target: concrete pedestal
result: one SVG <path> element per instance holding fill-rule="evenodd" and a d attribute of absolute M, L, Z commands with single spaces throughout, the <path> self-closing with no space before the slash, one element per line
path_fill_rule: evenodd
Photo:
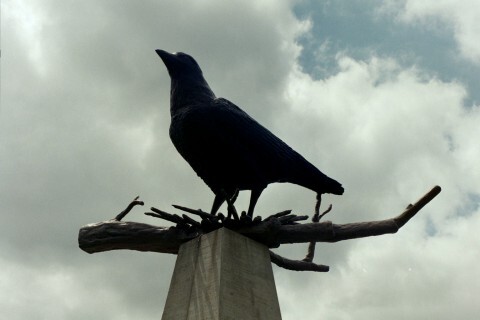
<path fill-rule="evenodd" d="M 242 319 L 246 320 L 255 319 L 276 320 L 281 319 L 280 311 L 268 249 L 263 245 L 230 230 L 223 228 L 183 244 L 180 248 L 170 286 L 162 320 L 209 320 Z"/>

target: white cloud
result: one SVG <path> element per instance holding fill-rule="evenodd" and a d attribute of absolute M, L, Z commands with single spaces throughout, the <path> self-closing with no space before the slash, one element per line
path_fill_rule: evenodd
<path fill-rule="evenodd" d="M 20 39 L 24 44 L 27 51 L 27 55 L 38 73 L 43 74 L 45 71 L 46 66 L 43 65 L 44 58 L 42 50 L 41 40 L 41 32 L 44 25 L 47 24 L 47 20 L 41 7 L 38 3 L 33 3 L 26 1 L 19 0 L 14 3 L 5 1 L 1 3 L 2 19 L 12 23 L 14 20 L 18 30 L 18 35 Z"/>
<path fill-rule="evenodd" d="M 291 74 L 286 98 L 291 109 L 280 122 L 282 128 L 289 123 L 302 123 L 302 128 L 286 129 L 293 141 L 301 141 L 304 136 L 312 145 L 302 145 L 309 159 L 318 159 L 319 165 L 345 184 L 346 192 L 342 199 L 333 198 L 334 211 L 329 217 L 334 221 L 351 221 L 384 219 L 400 213 L 407 203 L 414 201 L 436 183 L 444 187 L 442 193 L 396 235 L 373 239 L 359 240 L 337 252 L 344 259 L 335 259 L 330 275 L 308 277 L 317 284 L 308 286 L 293 298 L 287 294 L 292 290 L 283 272 L 277 279 L 282 304 L 296 308 L 297 312 L 286 311 L 290 318 L 317 319 L 319 315 L 329 319 L 423 319 L 432 317 L 436 319 L 452 319 L 462 310 L 462 318 L 473 319 L 480 309 L 472 299 L 480 285 L 476 280 L 480 274 L 475 266 L 480 254 L 478 250 L 480 214 L 477 200 L 468 199 L 465 195 L 469 193 L 478 194 L 480 187 L 477 160 L 480 155 L 477 138 L 480 134 L 480 107 L 464 108 L 465 89 L 459 83 L 447 83 L 431 77 L 414 68 L 402 70 L 393 60 L 374 58 L 364 63 L 344 56 L 338 56 L 340 72 L 323 81 L 316 81 L 295 69 Z M 329 264 L 330 254 L 319 249 L 318 253 L 320 262 Z M 456 215 L 470 201 L 474 202 L 465 217 Z"/>
<path fill-rule="evenodd" d="M 460 1 L 450 0 L 443 0 L 439 1 L 431 0 L 420 1 L 410 0 L 402 0 L 400 1 L 390 1 L 386 7 L 397 14 L 401 21 L 408 23 L 421 23 L 429 26 L 429 28 L 448 29 L 453 30 L 455 38 L 458 43 L 460 53 L 465 58 L 477 64 L 480 64 L 480 41 L 477 40 L 480 33 L 480 26 L 477 19 L 480 15 L 480 2 L 473 0 L 464 0 Z"/>
<path fill-rule="evenodd" d="M 480 220 L 478 211 L 475 218 L 469 221 L 462 219 L 445 225 L 446 233 L 433 237 L 422 237 L 407 228 L 396 235 L 375 239 L 358 240 L 349 252 L 347 260 L 340 266 L 333 266 L 331 273 L 320 278 L 310 277 L 310 285 L 303 288 L 301 296 L 290 302 L 298 310 L 296 314 L 291 313 L 289 318 L 318 319 L 318 315 L 330 319 L 450 319 L 460 316 L 465 319 L 475 319 L 480 309 L 474 298 L 480 287 L 480 283 L 475 280 L 480 274 L 475 265 L 479 258 L 479 253 L 475 244 L 480 240 L 475 228 L 479 227 Z M 277 276 L 277 281 L 282 302 L 288 305 L 288 287 L 284 288 L 285 281 Z M 419 224 L 417 220 L 411 224 Z"/>
<path fill-rule="evenodd" d="M 39 316 L 50 319 L 87 319 L 158 318 L 162 302 L 148 300 L 154 296 L 163 302 L 172 270 L 173 257 L 133 253 L 114 252 L 91 256 L 78 251 L 76 240 L 78 228 L 86 223 L 110 218 L 138 193 L 148 204 L 167 209 L 171 202 L 208 209 L 214 196 L 175 151 L 168 138 L 168 103 L 169 83 L 166 71 L 153 49 L 182 50 L 195 55 L 216 93 L 236 102 L 328 174 L 345 184 L 345 196 L 324 198 L 335 205 L 329 219 L 339 223 L 392 217 L 435 184 L 441 184 L 443 192 L 396 235 L 373 239 L 319 245 L 317 260 L 332 266 L 329 274 L 304 274 L 275 269 L 284 319 L 383 319 L 387 313 L 392 318 L 426 319 L 433 312 L 437 319 L 451 318 L 451 311 L 445 309 L 448 301 L 462 318 L 469 319 L 478 311 L 477 303 L 469 299 L 480 288 L 476 269 L 479 219 L 478 204 L 472 194 L 478 194 L 480 175 L 477 164 L 480 108 L 464 108 L 465 89 L 460 83 L 440 81 L 416 68 L 403 69 L 395 60 L 375 57 L 363 62 L 339 54 L 337 73 L 318 81 L 303 73 L 295 60 L 301 51 L 295 36 L 309 29 L 309 22 L 296 20 L 289 3 L 273 1 L 228 3 L 223 1 L 167 2 L 149 1 L 119 5 L 117 1 L 87 2 L 33 1 L 3 1 L 2 8 L 2 90 L 0 188 L 2 219 L 2 291 L 1 308 L 14 318 L 21 301 L 29 301 L 29 309 L 17 315 L 17 319 Z M 312 211 L 314 194 L 293 185 L 273 185 L 265 191 L 256 210 L 267 213 L 288 208 L 307 213 Z M 281 251 L 292 257 L 302 255 L 305 246 L 287 246 Z M 29 12 L 39 13 L 34 28 L 29 28 Z M 34 38 L 36 47 L 33 59 L 28 46 Z M 129 217 L 141 221 L 140 208 Z M 435 232 L 427 233 L 427 226 L 433 227 Z M 61 300 L 67 296 L 76 298 L 68 301 Z"/>

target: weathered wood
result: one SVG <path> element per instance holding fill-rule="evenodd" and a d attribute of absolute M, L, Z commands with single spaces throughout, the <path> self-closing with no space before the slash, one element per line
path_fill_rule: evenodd
<path fill-rule="evenodd" d="M 199 236 L 198 232 L 189 232 L 182 228 L 166 227 L 160 227 L 142 223 L 132 222 L 125 222 L 113 220 L 106 221 L 87 225 L 80 229 L 78 239 L 80 248 L 87 253 L 92 253 L 123 249 L 142 251 L 146 251 L 177 254 L 180 245 Z"/>
<path fill-rule="evenodd" d="M 294 260 L 288 259 L 277 254 L 269 250 L 271 262 L 275 264 L 280 267 L 290 270 L 297 271 L 306 271 L 325 272 L 329 272 L 329 266 L 326 265 L 316 264 L 310 261 L 302 260 Z"/>
<path fill-rule="evenodd" d="M 312 222 L 314 223 L 318 223 L 322 217 L 332 210 L 332 205 L 330 204 L 327 210 L 325 210 L 321 215 L 320 213 L 321 199 L 321 195 L 317 195 L 317 202 L 315 206 L 315 213 L 313 217 L 312 218 Z M 308 247 L 307 254 L 303 260 L 302 258 L 302 261 L 307 262 L 312 262 L 315 254 L 316 242 L 312 241 L 311 240 Z"/>
<path fill-rule="evenodd" d="M 376 236 L 391 233 L 396 233 L 399 228 L 391 218 L 387 220 L 342 224 L 334 224 L 330 221 L 297 225 L 292 225 L 282 226 L 278 233 L 277 238 L 280 244 L 291 243 L 318 242 L 336 242 L 345 240 L 372 236 Z"/>
<path fill-rule="evenodd" d="M 395 223 L 397 224 L 399 228 L 406 224 L 412 217 L 441 192 L 441 186 L 435 186 L 431 191 L 426 194 L 413 205 L 408 205 L 404 212 L 398 216 L 394 218 Z"/>
<path fill-rule="evenodd" d="M 139 198 L 139 196 L 138 196 L 134 198 L 127 207 L 127 208 L 118 214 L 114 219 L 114 220 L 121 221 L 133 208 L 134 207 L 138 205 L 143 206 L 144 204 L 144 202 L 140 200 L 138 200 Z"/>
<path fill-rule="evenodd" d="M 290 243 L 329 242 L 336 242 L 351 239 L 395 233 L 404 225 L 421 209 L 441 191 L 440 187 L 436 186 L 429 192 L 413 205 L 409 205 L 406 210 L 396 217 L 384 220 L 343 224 L 334 224 L 330 221 L 290 225 L 282 225 L 276 217 L 245 228 L 235 229 L 236 232 L 262 243 L 271 248 L 277 247 L 281 244 Z M 180 245 L 201 235 L 199 228 L 160 227 L 141 223 L 110 220 L 84 226 L 80 230 L 78 239 L 80 248 L 89 253 L 121 249 L 158 252 L 177 254 Z"/>

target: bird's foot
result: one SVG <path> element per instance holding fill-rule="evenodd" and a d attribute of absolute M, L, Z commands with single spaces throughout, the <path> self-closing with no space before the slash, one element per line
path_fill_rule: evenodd
<path fill-rule="evenodd" d="M 248 215 L 244 210 L 241 214 L 240 219 L 240 221 L 245 222 L 247 223 L 253 221 L 252 216 Z"/>
<path fill-rule="evenodd" d="M 279 221 L 281 225 L 293 225 L 298 224 L 298 221 L 303 221 L 308 219 L 308 215 L 302 215 L 298 216 L 294 214 L 291 214 L 292 210 L 286 210 L 271 215 L 264 220 L 264 221 L 268 221 L 274 219 L 278 220 Z"/>
<path fill-rule="evenodd" d="M 183 206 L 173 205 L 176 209 L 201 217 L 200 221 L 194 219 L 184 214 L 181 215 L 168 213 L 153 207 L 150 209 L 154 212 L 148 212 L 144 214 L 173 222 L 180 228 L 185 228 L 191 231 L 196 231 L 204 233 L 207 233 L 223 227 L 235 230 L 259 224 L 263 221 L 276 220 L 282 225 L 294 225 L 301 221 L 308 219 L 306 215 L 299 216 L 292 214 L 290 210 L 283 211 L 272 215 L 263 220 L 261 216 L 253 217 L 243 210 L 239 216 L 234 206 L 233 205 L 229 206 L 229 211 L 226 217 L 221 211 L 216 216 L 199 209 L 191 209 Z"/>

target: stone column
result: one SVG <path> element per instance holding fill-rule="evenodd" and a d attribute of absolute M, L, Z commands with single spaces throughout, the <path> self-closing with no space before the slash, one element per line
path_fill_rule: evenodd
<path fill-rule="evenodd" d="M 222 228 L 186 243 L 180 247 L 163 314 L 162 320 L 210 320 L 241 319 L 246 320 L 255 319 L 276 320 L 281 319 L 280 310 L 273 275 L 268 248 L 261 244 L 230 230 Z"/>

